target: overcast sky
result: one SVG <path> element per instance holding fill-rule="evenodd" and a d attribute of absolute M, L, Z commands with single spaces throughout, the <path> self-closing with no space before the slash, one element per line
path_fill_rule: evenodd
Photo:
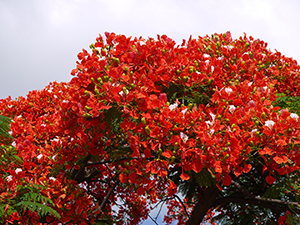
<path fill-rule="evenodd" d="M 76 66 L 77 55 L 83 48 L 88 49 L 89 44 L 94 43 L 98 34 L 104 35 L 105 31 L 132 36 L 155 37 L 159 34 L 165 34 L 179 43 L 184 39 L 188 39 L 191 34 L 195 37 L 215 33 L 231 32 L 234 38 L 242 36 L 243 32 L 267 42 L 272 50 L 276 49 L 288 57 L 292 57 L 300 63 L 300 0 L 294 0 L 146 0 L 22 0 L 0 0 L 0 98 L 6 98 L 9 94 L 14 98 L 21 95 L 25 96 L 30 90 L 41 89 L 52 81 L 69 81 L 72 77 L 69 72 Z"/>

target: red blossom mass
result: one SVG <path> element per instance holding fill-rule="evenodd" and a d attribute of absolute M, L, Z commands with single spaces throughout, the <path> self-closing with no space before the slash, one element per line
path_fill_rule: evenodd
<path fill-rule="evenodd" d="M 16 222 L 38 224 L 42 222 L 54 224 L 93 224 L 98 221 L 109 224 L 137 224 L 148 217 L 152 205 L 162 201 L 169 206 L 165 221 L 168 225 L 175 221 L 179 224 L 200 224 L 192 221 L 201 207 L 197 208 L 208 192 L 215 197 L 200 219 L 212 220 L 216 213 L 230 212 L 225 206 L 230 199 L 220 193 L 233 188 L 251 204 L 255 204 L 258 194 L 254 191 L 247 194 L 242 177 L 251 177 L 252 181 L 260 180 L 260 185 L 267 189 L 286 178 L 296 177 L 300 164 L 300 120 L 297 114 L 274 105 L 278 96 L 300 97 L 299 66 L 295 60 L 285 57 L 280 52 L 268 50 L 266 42 L 245 35 L 236 40 L 232 39 L 230 32 L 188 40 L 179 45 L 165 35 L 146 39 L 128 37 L 105 32 L 105 40 L 100 35 L 90 47 L 91 53 L 84 49 L 78 55 L 77 67 L 70 72 L 74 77 L 67 83 L 54 82 L 39 91 L 31 91 L 27 96 L 14 100 L 9 97 L 0 101 L 0 114 L 12 118 L 11 129 L 13 141 L 1 149 L 0 203 L 5 211 L 0 219 L 3 224 L 12 224 Z M 45 213 L 25 207 L 25 197 L 29 190 L 34 190 L 46 199 L 33 201 L 49 207 L 44 209 Z M 291 217 L 292 210 L 286 207 L 286 203 L 280 212 L 278 222 L 282 224 Z M 179 200 L 177 193 L 189 184 L 193 184 L 193 197 L 183 193 L 184 200 Z M 298 195 L 298 182 L 290 186 L 290 192 Z M 273 209 L 275 203 L 262 200 Z"/>

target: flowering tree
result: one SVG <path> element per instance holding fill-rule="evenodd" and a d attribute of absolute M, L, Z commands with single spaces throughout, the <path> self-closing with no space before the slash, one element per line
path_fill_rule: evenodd
<path fill-rule="evenodd" d="M 68 83 L 52 83 L 41 91 L 30 91 L 26 98 L 20 96 L 16 101 L 9 98 L 0 100 L 0 113 L 12 119 L 10 127 L 13 140 L 1 145 L 0 210 L 0 222 L 8 224 L 22 223 L 77 224 L 136 224 L 149 217 L 150 209 L 165 204 L 169 208 L 164 220 L 167 225 L 176 220 L 178 224 L 199 224 L 204 221 L 220 221 L 224 224 L 270 224 L 299 223 L 299 196 L 300 136 L 299 99 L 300 93 L 299 66 L 295 60 L 285 57 L 280 52 L 267 50 L 267 43 L 245 35 L 235 41 L 228 32 L 188 40 L 179 45 L 165 35 L 154 39 L 132 38 L 105 32 L 106 40 L 99 36 L 91 47 L 91 53 L 85 50 L 78 54 L 77 67 L 70 73 L 75 77 Z"/>

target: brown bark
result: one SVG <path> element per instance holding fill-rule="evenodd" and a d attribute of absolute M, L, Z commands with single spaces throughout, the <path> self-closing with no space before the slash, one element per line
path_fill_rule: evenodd
<path fill-rule="evenodd" d="M 193 211 L 191 216 L 187 222 L 186 225 L 198 225 L 200 224 L 207 213 L 208 210 L 214 206 L 214 203 L 220 191 L 219 190 L 216 186 L 212 186 L 206 189 L 199 201 L 196 205 Z"/>

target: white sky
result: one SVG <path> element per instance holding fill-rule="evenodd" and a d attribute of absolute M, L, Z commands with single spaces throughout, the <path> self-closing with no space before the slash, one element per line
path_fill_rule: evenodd
<path fill-rule="evenodd" d="M 94 43 L 98 34 L 104 35 L 105 31 L 134 36 L 152 37 L 156 38 L 157 34 L 165 34 L 179 43 L 184 39 L 188 39 L 191 34 L 195 37 L 215 33 L 231 32 L 234 38 L 242 36 L 244 31 L 249 36 L 267 41 L 272 50 L 276 49 L 288 57 L 292 57 L 300 63 L 300 0 L 146 0 L 25 0 L 0 0 L 0 98 L 5 98 L 10 94 L 13 98 L 26 95 L 30 90 L 41 89 L 52 81 L 69 81 L 72 77 L 69 72 L 76 66 L 77 55 L 83 48 L 88 49 L 89 44 Z"/>

